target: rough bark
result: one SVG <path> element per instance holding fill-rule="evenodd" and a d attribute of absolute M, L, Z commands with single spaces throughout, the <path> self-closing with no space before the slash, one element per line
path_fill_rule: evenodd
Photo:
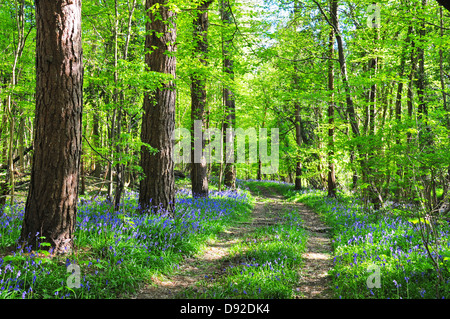
<path fill-rule="evenodd" d="M 44 241 L 50 243 L 55 253 L 65 253 L 73 248 L 73 238 L 76 220 L 80 163 L 82 123 L 82 89 L 83 81 L 81 31 L 81 0 L 41 0 L 36 2 L 36 27 L 37 31 L 36 42 L 36 106 L 34 152 L 29 190 L 25 207 L 25 213 L 20 238 L 21 242 L 34 246 L 40 236 L 45 237 Z"/>
<path fill-rule="evenodd" d="M 174 144 L 172 137 L 175 127 L 175 114 L 176 96 L 175 83 L 171 80 L 161 81 L 160 86 L 152 92 L 146 92 L 144 98 L 144 113 L 142 119 L 141 141 L 158 150 L 157 154 L 150 151 L 145 145 L 141 149 L 141 166 L 143 170 L 144 177 L 140 184 L 140 191 L 139 202 L 142 210 L 147 212 L 150 208 L 157 212 L 173 214 L 175 203 L 174 165 L 172 157 Z M 176 65 L 176 59 L 174 55 L 176 38 L 175 13 L 170 11 L 165 0 L 146 0 L 148 19 L 146 26 L 147 34 L 145 44 L 147 52 L 145 58 L 149 71 L 157 72 L 175 77 Z M 153 13 L 154 4 L 159 4 L 159 9 Z"/>

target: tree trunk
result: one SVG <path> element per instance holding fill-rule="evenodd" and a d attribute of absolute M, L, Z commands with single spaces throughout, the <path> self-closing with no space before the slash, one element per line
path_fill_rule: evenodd
<path fill-rule="evenodd" d="M 110 161 L 108 164 L 107 177 L 107 181 L 108 185 L 106 199 L 109 203 L 113 203 L 113 171 L 114 169 L 112 165 L 112 162 L 114 158 L 114 151 L 113 149 L 115 137 L 115 125 L 116 111 L 115 107 L 114 107 L 110 120 L 110 126 L 108 131 L 109 147 L 109 155 Z M 107 104 L 109 104 L 109 95 L 106 95 Z"/>
<path fill-rule="evenodd" d="M 360 132 L 359 127 L 352 97 L 350 87 L 348 80 L 348 76 L 345 57 L 344 52 L 344 47 L 343 43 L 342 38 L 339 32 L 338 19 L 337 15 L 332 16 L 332 24 L 335 28 L 336 38 L 338 46 L 338 57 L 342 79 L 344 87 L 346 98 L 347 109 L 347 113 L 349 117 L 350 126 L 352 130 L 354 137 L 360 137 Z"/>
<path fill-rule="evenodd" d="M 86 173 L 84 168 L 85 162 L 84 164 L 83 154 L 81 155 L 80 164 L 80 169 L 81 179 L 81 183 L 80 192 L 79 190 L 80 195 L 85 195 L 86 191 L 86 187 L 85 176 Z"/>
<path fill-rule="evenodd" d="M 115 0 L 114 13 L 115 11 L 114 28 L 114 81 L 115 85 L 113 99 L 114 100 L 115 112 L 117 112 L 116 127 L 111 128 L 116 130 L 114 134 L 116 138 L 116 156 L 118 160 L 115 169 L 116 173 L 115 178 L 114 207 L 115 212 L 119 210 L 122 193 L 124 189 L 124 185 L 123 176 L 124 166 L 121 162 L 122 152 L 121 141 L 122 115 L 123 111 L 122 108 L 123 102 L 123 98 L 119 103 L 118 80 L 118 72 L 117 68 L 118 62 L 118 43 L 119 23 L 118 2 L 119 1 Z"/>
<path fill-rule="evenodd" d="M 141 166 L 143 170 L 144 177 L 140 184 L 139 205 L 144 212 L 150 209 L 161 209 L 168 214 L 173 215 L 175 204 L 175 192 L 173 150 L 173 143 L 172 137 L 175 127 L 175 116 L 176 94 L 174 81 L 170 80 L 164 82 L 153 92 L 145 92 L 144 99 L 141 136 L 141 141 L 157 149 L 158 153 L 151 153 L 145 145 L 141 147 Z M 146 63 L 150 71 L 171 75 L 175 78 L 176 64 L 176 59 L 173 55 L 176 48 L 176 31 L 175 20 L 176 14 L 170 10 L 165 0 L 146 0 L 146 11 L 148 15 L 148 21 L 146 25 L 147 32 L 145 46 L 149 52 L 145 57 Z M 152 12 L 155 4 L 159 5 L 157 13 Z"/>
<path fill-rule="evenodd" d="M 224 172 L 223 166 L 224 168 L 223 157 L 222 160 L 220 163 L 219 168 L 218 185 L 218 191 L 220 192 L 222 188 L 223 170 Z M 224 121 L 222 121 L 221 124 L 221 136 L 225 136 L 224 133 Z M 222 154 L 223 156 L 223 153 Z"/>
<path fill-rule="evenodd" d="M 229 129 L 233 129 L 235 126 L 235 101 L 233 93 L 229 86 L 225 86 L 223 89 L 223 98 L 225 106 L 224 137 L 225 141 L 225 145 L 231 145 L 233 141 L 233 138 Z M 228 36 L 223 43 L 223 55 L 224 59 L 223 62 L 224 72 L 226 73 L 228 81 L 234 81 L 233 61 L 230 56 L 231 42 Z M 234 162 L 229 161 L 227 160 L 225 164 L 224 175 L 224 185 L 232 189 L 236 189 L 236 168 Z M 221 3 L 221 19 L 225 25 L 230 25 L 232 22 L 230 3 L 222 0 Z"/>
<path fill-rule="evenodd" d="M 204 70 L 200 70 L 194 74 L 191 74 L 191 114 L 193 138 L 192 143 L 192 158 L 191 171 L 192 193 L 193 197 L 208 197 L 208 189 L 207 166 L 206 159 L 203 155 L 203 150 L 205 146 L 205 141 L 201 138 L 196 137 L 195 132 L 203 132 L 205 125 L 205 111 L 207 95 L 206 92 L 206 79 L 204 75 Z M 198 57 L 200 65 L 199 67 L 203 68 L 207 66 L 206 56 L 208 51 L 208 43 L 207 39 L 208 25 L 208 8 L 212 0 L 200 4 L 197 8 L 197 13 L 193 23 L 194 29 L 193 33 L 194 45 L 194 52 Z"/>
<path fill-rule="evenodd" d="M 36 1 L 36 49 L 36 107 L 34 152 L 29 190 L 25 207 L 25 214 L 21 232 L 20 241 L 34 247 L 39 237 L 44 236 L 44 241 L 50 243 L 55 253 L 65 253 L 73 248 L 73 238 L 76 220 L 82 133 L 83 76 L 81 34 L 81 0 L 54 1 L 50 0 Z"/>
<path fill-rule="evenodd" d="M 447 97 L 444 79 L 444 68 L 443 64 L 444 60 L 443 55 L 443 51 L 441 47 L 439 50 L 439 58 L 440 80 L 441 88 L 442 92 L 443 108 L 447 113 L 446 118 L 447 128 L 450 132 L 450 115 L 448 112 L 450 111 L 448 107 L 447 101 Z M 444 35 L 443 28 L 443 14 L 442 9 L 441 7 L 439 11 L 440 19 L 440 33 L 441 39 Z"/>
<path fill-rule="evenodd" d="M 125 165 L 121 161 L 124 150 L 121 145 L 121 139 L 123 120 L 124 113 L 123 109 L 124 101 L 124 95 L 122 91 L 119 97 L 119 94 L 117 89 L 118 81 L 117 62 L 118 64 L 118 54 L 119 12 L 118 1 L 115 0 L 115 17 L 114 40 L 114 65 L 115 69 L 114 76 L 114 80 L 116 87 L 114 91 L 114 99 L 117 110 L 116 129 L 115 135 L 116 137 L 116 155 L 119 160 L 116 166 L 116 180 L 115 182 L 116 186 L 114 196 L 114 211 L 119 211 L 121 199 L 125 186 Z M 130 3 L 128 3 L 129 7 L 128 22 L 123 56 L 123 60 L 127 60 L 129 44 L 131 35 L 132 19 L 136 4 L 136 0 L 133 0 L 130 8 Z"/>

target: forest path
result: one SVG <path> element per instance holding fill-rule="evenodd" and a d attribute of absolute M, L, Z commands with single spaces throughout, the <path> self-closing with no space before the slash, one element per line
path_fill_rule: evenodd
<path fill-rule="evenodd" d="M 295 298 L 316 299 L 332 299 L 330 284 L 331 279 L 327 272 L 332 268 L 332 249 L 328 229 L 322 222 L 316 213 L 301 203 L 294 203 L 285 201 L 284 197 L 271 188 L 258 187 L 258 191 L 252 193 L 256 200 L 251 215 L 250 222 L 243 222 L 219 234 L 215 240 L 207 243 L 205 248 L 197 255 L 185 258 L 179 268 L 173 273 L 152 278 L 152 284 L 146 284 L 133 299 L 171 299 L 186 298 L 185 291 L 200 292 L 204 287 L 205 278 L 216 278 L 222 275 L 225 267 L 230 265 L 230 248 L 234 245 L 245 240 L 247 234 L 254 232 L 257 228 L 275 224 L 281 219 L 283 213 L 289 210 L 297 211 L 303 221 L 303 225 L 308 234 L 307 248 L 303 255 L 304 262 L 300 270 L 300 280 L 294 290 Z M 203 281 L 203 285 L 199 285 L 199 281 Z"/>

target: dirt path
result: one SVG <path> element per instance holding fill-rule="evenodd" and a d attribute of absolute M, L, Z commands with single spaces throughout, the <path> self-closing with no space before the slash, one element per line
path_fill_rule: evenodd
<path fill-rule="evenodd" d="M 183 298 L 183 292 L 187 290 L 196 291 L 200 290 L 196 283 L 207 278 L 216 278 L 222 274 L 224 268 L 232 246 L 243 240 L 246 234 L 251 233 L 257 228 L 277 223 L 283 211 L 290 209 L 298 211 L 308 232 L 308 239 L 307 250 L 304 254 L 304 264 L 300 270 L 300 280 L 296 289 L 297 298 L 317 299 L 322 298 L 332 298 L 330 288 L 330 279 L 327 271 L 332 268 L 331 253 L 331 246 L 326 227 L 314 212 L 301 203 L 287 203 L 281 195 L 274 193 L 267 189 L 261 188 L 259 194 L 253 194 L 256 198 L 255 206 L 251 216 L 251 222 L 242 223 L 218 235 L 216 240 L 208 243 L 206 248 L 197 256 L 186 258 L 180 267 L 173 274 L 152 279 L 153 284 L 146 285 L 134 298 L 141 299 L 166 299 Z"/>

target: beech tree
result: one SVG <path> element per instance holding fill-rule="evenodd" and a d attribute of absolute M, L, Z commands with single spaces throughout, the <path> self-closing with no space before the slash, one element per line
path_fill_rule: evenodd
<path fill-rule="evenodd" d="M 196 122 L 201 124 L 198 130 L 204 130 L 206 124 L 205 111 L 207 101 L 206 82 L 205 70 L 201 68 L 207 66 L 208 40 L 208 8 L 214 0 L 208 0 L 200 3 L 196 9 L 197 11 L 193 23 L 193 28 L 194 54 L 198 59 L 199 67 L 194 69 L 191 75 L 191 110 L 192 132 L 196 131 Z M 192 185 L 192 193 L 194 197 L 208 197 L 208 183 L 206 158 L 202 154 L 200 150 L 204 149 L 205 143 L 204 139 L 197 140 L 194 132 L 192 143 L 191 177 Z"/>
<path fill-rule="evenodd" d="M 146 144 L 141 147 L 141 161 L 144 177 L 140 184 L 139 203 L 142 210 L 152 209 L 156 211 L 161 210 L 169 214 L 173 214 L 175 203 L 174 165 L 172 156 L 173 152 L 173 134 L 175 127 L 175 109 L 176 95 L 174 78 L 176 69 L 176 58 L 173 54 L 176 46 L 176 29 L 175 20 L 176 14 L 168 7 L 168 1 L 162 0 L 147 0 L 145 9 L 148 15 L 146 26 L 147 33 L 145 42 L 146 54 L 145 59 L 149 72 L 155 72 L 161 75 L 158 87 L 153 91 L 145 91 L 144 102 L 144 114 L 142 118 L 141 141 Z M 151 148 L 156 149 L 154 153 Z"/>

